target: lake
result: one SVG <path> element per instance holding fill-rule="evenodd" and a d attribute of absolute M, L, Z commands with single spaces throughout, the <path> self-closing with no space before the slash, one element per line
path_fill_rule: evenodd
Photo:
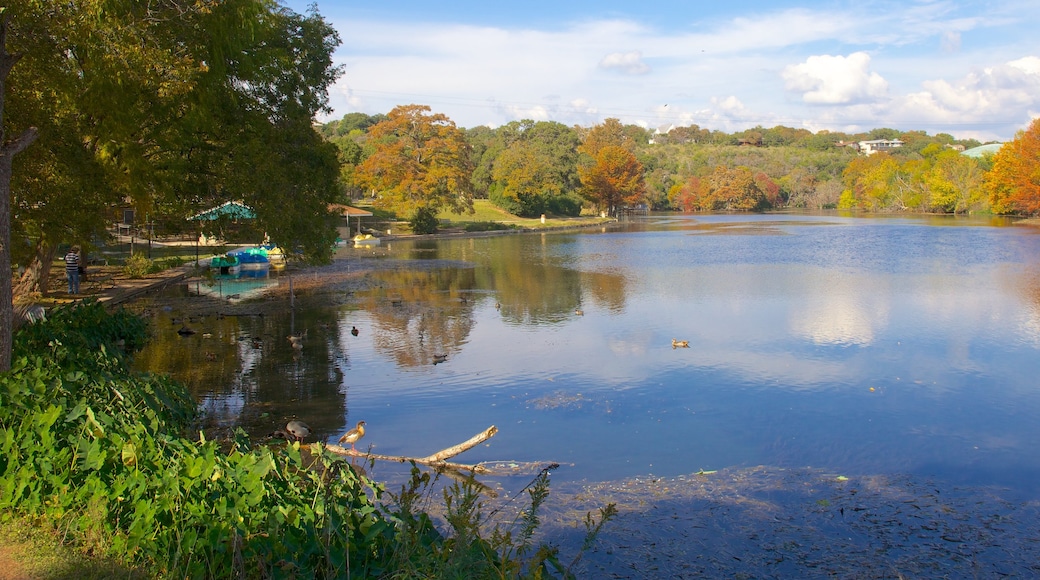
<path fill-rule="evenodd" d="M 154 316 L 155 341 L 136 359 L 139 369 L 168 372 L 188 384 L 207 414 L 207 429 L 243 428 L 258 440 L 295 415 L 309 423 L 319 439 L 334 440 L 361 419 L 369 430 L 357 447 L 388 455 L 425 456 L 496 424 L 499 434 L 456 461 L 560 462 L 553 482 L 595 482 L 758 466 L 819 469 L 842 475 L 909 474 L 961 485 L 999 485 L 1025 497 L 1040 492 L 1040 355 L 1040 230 L 1000 220 L 942 217 L 845 217 L 837 215 L 650 215 L 610 227 L 568 232 L 389 242 L 375 249 L 341 249 L 334 265 L 271 279 L 269 284 L 284 290 L 292 279 L 295 295 L 255 301 L 221 281 L 216 298 L 196 297 L 200 282 L 190 283 L 142 305 Z M 306 333 L 303 351 L 292 350 L 287 335 Z M 197 334 L 183 338 L 174 331 L 189 320 Z M 673 338 L 690 346 L 673 348 Z"/>

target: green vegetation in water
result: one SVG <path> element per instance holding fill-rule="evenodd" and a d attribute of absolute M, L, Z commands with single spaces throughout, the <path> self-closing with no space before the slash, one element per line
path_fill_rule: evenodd
<path fill-rule="evenodd" d="M 539 524 L 538 509 L 549 494 L 549 469 L 543 471 L 528 488 L 529 503 L 511 523 L 492 525 L 475 480 L 460 482 L 444 491 L 446 531 L 439 531 L 430 515 L 416 508 L 431 483 L 429 475 L 414 469 L 412 480 L 399 494 L 390 494 L 321 445 L 253 446 L 242 431 L 226 444 L 184 437 L 194 417 L 195 403 L 183 387 L 164 377 L 129 372 L 128 357 L 143 344 L 148 332 L 143 320 L 123 310 L 110 314 L 96 301 L 55 309 L 45 322 L 27 326 L 16 335 L 13 369 L 0 378 L 0 509 L 13 525 L 31 521 L 41 529 L 61 529 L 67 542 L 114 566 L 165 577 L 428 577 L 462 576 L 476 578 L 569 577 L 572 564 L 564 566 L 554 548 L 533 545 L 532 538 Z M 616 512 L 611 504 L 600 511 L 599 520 L 588 514 L 586 549 Z"/>

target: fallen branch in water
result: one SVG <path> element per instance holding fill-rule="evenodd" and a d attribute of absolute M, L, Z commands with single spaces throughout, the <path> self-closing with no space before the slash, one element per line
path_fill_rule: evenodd
<path fill-rule="evenodd" d="M 465 472 L 473 474 L 500 476 L 511 476 L 537 473 L 548 466 L 559 464 L 554 462 L 489 461 L 476 464 L 464 464 L 444 461 L 476 446 L 494 436 L 498 431 L 494 425 L 464 442 L 450 447 L 425 457 L 393 456 L 358 451 L 335 444 L 327 444 L 326 449 L 339 455 L 385 461 L 422 464 L 438 469 L 450 476 L 461 475 Z"/>
<path fill-rule="evenodd" d="M 341 455 L 387 461 L 394 461 L 402 463 L 412 462 L 438 468 L 444 468 L 459 471 L 468 471 L 475 474 L 487 474 L 492 473 L 490 469 L 480 464 L 471 465 L 448 462 L 444 460 L 455 456 L 483 442 L 492 437 L 498 432 L 497 427 L 492 426 L 464 442 L 450 447 L 425 457 L 392 456 L 369 453 L 359 452 L 334 444 L 327 444 L 326 448 L 330 451 Z"/>

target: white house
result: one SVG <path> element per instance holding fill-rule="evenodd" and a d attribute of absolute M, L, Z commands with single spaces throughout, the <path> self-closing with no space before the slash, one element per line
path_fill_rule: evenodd
<path fill-rule="evenodd" d="M 862 154 L 869 155 L 878 152 L 887 151 L 901 147 L 904 143 L 898 139 L 889 140 L 883 139 L 873 140 L 859 141 L 858 144 L 859 150 Z"/>

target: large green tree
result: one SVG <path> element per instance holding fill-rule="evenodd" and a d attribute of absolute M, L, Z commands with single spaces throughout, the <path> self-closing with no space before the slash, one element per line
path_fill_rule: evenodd
<path fill-rule="evenodd" d="M 103 237 L 112 206 L 129 203 L 138 210 L 138 216 L 184 228 L 186 215 L 229 199 L 240 199 L 256 208 L 258 227 L 281 245 L 302 250 L 310 259 L 328 258 L 332 227 L 321 229 L 327 205 L 335 196 L 336 150 L 318 139 L 311 125 L 316 114 L 327 109 L 327 90 L 338 72 L 331 64 L 331 53 L 338 42 L 337 34 L 316 14 L 300 16 L 268 0 L 169 0 L 155 4 L 98 0 L 61 4 L 40 0 L 28 0 L 15 11 L 12 25 L 18 33 L 12 40 L 26 56 L 11 87 L 11 103 L 19 109 L 18 120 L 40 126 L 40 145 L 26 154 L 16 174 L 17 238 L 31 241 L 20 261 L 30 266 L 21 288 L 26 291 L 38 289 L 58 243 L 87 242 Z"/>
<path fill-rule="evenodd" d="M 356 178 L 376 195 L 376 206 L 407 215 L 432 214 L 443 208 L 456 213 L 473 212 L 473 203 L 471 177 L 472 169 L 469 147 L 464 134 L 448 117 L 442 114 L 433 114 L 429 106 L 413 104 L 395 107 L 388 115 L 388 119 L 368 128 L 369 142 L 374 151 L 357 167 Z"/>
<path fill-rule="evenodd" d="M 4 117 L 4 131 L 19 135 L 30 127 L 38 127 L 38 142 L 19 156 L 11 174 L 12 243 L 9 255 L 26 268 L 19 291 L 39 291 L 58 244 L 103 241 L 114 208 L 129 203 L 144 217 L 184 228 L 186 216 L 212 204 L 237 198 L 255 207 L 258 229 L 268 232 L 272 241 L 318 261 L 329 258 L 335 232 L 326 207 L 336 196 L 337 161 L 335 148 L 320 139 L 311 125 L 316 114 L 327 109 L 327 90 L 338 74 L 330 59 L 339 37 L 315 11 L 301 16 L 269 0 L 165 0 L 157 2 L 25 0 L 5 9 L 10 25 L 5 44 L 23 58 L 4 83 L 9 114 Z M 0 308 L 9 309 L 11 302 L 5 299 Z"/>
<path fill-rule="evenodd" d="M 528 121 L 514 122 L 521 129 L 516 137 L 495 159 L 492 174 L 497 195 L 511 202 L 509 209 L 523 216 L 533 216 L 546 212 L 555 198 L 577 191 L 581 184 L 577 172 L 577 148 L 580 143 L 576 132 L 571 128 L 556 122 L 536 122 Z"/>

